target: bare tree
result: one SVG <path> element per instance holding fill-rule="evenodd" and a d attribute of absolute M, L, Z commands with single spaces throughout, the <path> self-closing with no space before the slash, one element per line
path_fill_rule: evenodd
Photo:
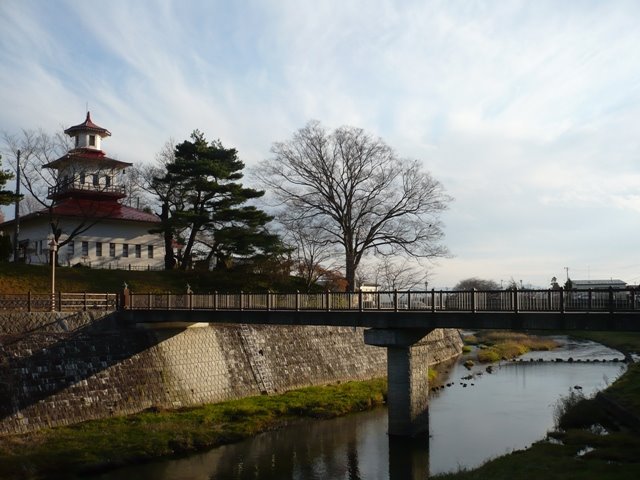
<path fill-rule="evenodd" d="M 447 255 L 447 249 L 440 244 L 443 234 L 439 214 L 446 209 L 451 198 L 445 194 L 442 185 L 428 173 L 423 171 L 419 162 L 400 159 L 381 139 L 372 137 L 359 128 L 342 127 L 330 132 L 317 121 L 312 121 L 293 135 L 292 139 L 274 144 L 272 148 L 273 157 L 261 163 L 255 173 L 264 186 L 269 189 L 286 209 L 314 229 L 324 232 L 331 243 L 343 247 L 345 258 L 345 273 L 349 290 L 354 290 L 356 270 L 366 252 L 384 255 L 404 254 L 415 257 L 431 258 Z"/>
<path fill-rule="evenodd" d="M 36 212 L 42 209 L 42 206 L 38 199 L 31 194 L 27 194 L 20 202 L 19 207 L 20 215 L 23 216 Z"/>
<path fill-rule="evenodd" d="M 305 222 L 290 216 L 283 212 L 278 218 L 285 230 L 284 240 L 293 250 L 295 260 L 294 267 L 298 275 L 304 279 L 306 287 L 309 288 L 328 272 L 336 269 L 334 260 L 337 252 L 335 247 L 324 232 L 313 228 Z"/>
<path fill-rule="evenodd" d="M 413 259 L 407 258 L 396 258 L 384 256 L 376 266 L 375 271 L 375 283 L 379 285 L 382 290 L 390 291 L 395 290 L 407 290 L 424 289 L 425 283 L 429 277 L 427 269 Z"/>
<path fill-rule="evenodd" d="M 170 138 L 156 155 L 155 163 L 150 165 L 144 165 L 137 169 L 137 177 L 141 188 L 159 201 L 160 214 L 157 214 L 161 221 L 161 226 L 156 233 L 162 233 L 165 247 L 165 269 L 173 269 L 176 265 L 176 257 L 174 253 L 174 241 L 181 235 L 174 226 L 170 226 L 169 221 L 173 212 L 178 211 L 184 207 L 182 199 L 171 182 L 157 180 L 163 177 L 168 165 L 175 162 L 175 141 Z"/>
<path fill-rule="evenodd" d="M 17 151 L 21 151 L 21 167 L 22 171 L 21 182 L 26 189 L 43 208 L 48 208 L 52 202 L 47 198 L 49 188 L 55 187 L 58 183 L 58 171 L 54 169 L 42 168 L 46 165 L 67 153 L 72 147 L 71 139 L 61 131 L 51 135 L 42 130 L 30 130 L 22 129 L 20 135 L 12 135 L 3 131 L 3 139 L 6 147 L 12 154 L 13 159 L 17 158 Z M 15 172 L 17 167 L 14 159 L 11 164 Z"/>

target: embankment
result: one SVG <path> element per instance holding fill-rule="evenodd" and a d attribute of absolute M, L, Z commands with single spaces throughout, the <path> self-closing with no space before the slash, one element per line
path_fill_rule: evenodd
<path fill-rule="evenodd" d="M 0 435 L 19 433 L 116 415 L 135 413 L 150 407 L 173 408 L 217 402 L 265 393 L 281 392 L 301 387 L 351 380 L 364 380 L 386 375 L 386 349 L 364 345 L 362 328 L 208 325 L 182 329 L 143 330 L 119 324 L 113 315 L 102 312 L 82 312 L 73 314 L 55 313 L 0 313 Z M 431 365 L 461 353 L 462 343 L 457 330 L 436 330 L 423 340 L 429 343 L 429 356 Z"/>

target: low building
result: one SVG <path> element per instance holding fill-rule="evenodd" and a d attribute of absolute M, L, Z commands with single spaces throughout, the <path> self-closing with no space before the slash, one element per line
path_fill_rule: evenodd
<path fill-rule="evenodd" d="M 58 245 L 58 264 L 67 266 L 82 265 L 98 268 L 129 269 L 151 269 L 162 268 L 164 264 L 164 244 L 161 235 L 148 232 L 159 226 L 159 218 L 154 214 L 124 205 L 126 190 L 122 180 L 126 168 L 133 164 L 108 157 L 101 147 L 102 139 L 112 135 L 109 131 L 93 123 L 89 111 L 84 122 L 66 129 L 65 133 L 74 139 L 75 147 L 61 157 L 43 166 L 56 171 L 56 184 L 48 189 L 48 197 L 52 206 L 19 218 L 19 260 L 31 264 L 45 264 L 49 262 L 50 243 L 55 230 Z M 0 224 L 0 231 L 12 237 L 15 229 L 15 219 Z"/>

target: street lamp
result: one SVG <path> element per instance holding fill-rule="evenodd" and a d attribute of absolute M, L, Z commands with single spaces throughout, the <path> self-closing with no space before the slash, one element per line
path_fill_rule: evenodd
<path fill-rule="evenodd" d="M 54 235 L 50 235 L 49 238 L 50 239 L 49 246 L 52 269 L 51 282 L 51 311 L 55 311 L 55 268 L 57 261 L 57 252 L 58 244 L 56 240 Z"/>

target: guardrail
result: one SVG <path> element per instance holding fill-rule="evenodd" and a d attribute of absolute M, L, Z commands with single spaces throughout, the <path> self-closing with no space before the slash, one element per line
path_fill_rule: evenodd
<path fill-rule="evenodd" d="M 213 293 L 205 294 L 143 293 L 123 292 L 122 308 L 137 310 L 246 310 L 271 311 L 371 311 L 384 310 L 389 311 L 474 312 L 603 312 L 640 311 L 640 292 L 634 289 L 572 290 L 516 290 L 468 291 L 394 291 L 372 292 L 274 293 Z"/>
<path fill-rule="evenodd" d="M 75 311 L 98 310 L 115 310 L 119 308 L 120 304 L 120 294 L 110 293 L 69 293 L 59 292 L 52 296 L 52 294 L 34 294 L 30 292 L 24 294 L 0 294 L 0 311 L 21 311 L 26 312 L 49 311 L 62 311 L 66 312 Z"/>
<path fill-rule="evenodd" d="M 0 294 L 0 311 L 69 311 L 126 309 L 137 310 L 203 310 L 306 311 L 412 311 L 435 312 L 557 312 L 640 312 L 640 291 L 633 289 L 610 289 L 597 290 L 549 290 L 435 291 L 326 292 L 318 293 L 217 293 L 198 294 L 194 293 L 136 293 L 125 290 L 122 294 L 108 293 L 71 293 L 59 292 L 55 294 Z"/>

